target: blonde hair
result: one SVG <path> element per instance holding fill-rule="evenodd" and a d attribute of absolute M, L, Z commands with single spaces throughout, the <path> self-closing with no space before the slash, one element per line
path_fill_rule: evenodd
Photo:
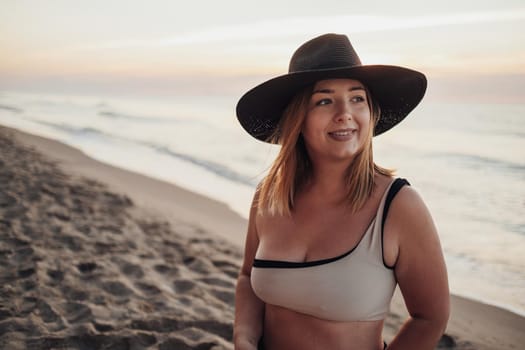
<path fill-rule="evenodd" d="M 258 189 L 259 193 L 257 205 L 259 214 L 266 213 L 273 215 L 290 215 L 294 207 L 294 199 L 296 194 L 310 179 L 312 175 L 312 167 L 301 132 L 306 115 L 309 102 L 314 86 L 309 86 L 296 94 L 285 110 L 277 128 L 268 141 L 281 144 L 281 148 L 267 175 L 260 184 Z M 347 169 L 345 175 L 347 186 L 347 204 L 352 212 L 357 212 L 365 203 L 373 191 L 375 172 L 392 177 L 395 171 L 378 166 L 373 162 L 372 141 L 374 128 L 380 117 L 380 109 L 378 104 L 374 102 L 369 91 L 365 88 L 368 104 L 373 122 L 370 127 L 363 149 L 356 155 Z"/>

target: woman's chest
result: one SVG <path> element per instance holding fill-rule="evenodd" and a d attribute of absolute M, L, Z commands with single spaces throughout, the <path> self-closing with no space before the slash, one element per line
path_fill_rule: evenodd
<path fill-rule="evenodd" d="M 302 262 L 329 258 L 343 254 L 357 245 L 366 231 L 374 217 L 374 213 L 370 211 L 363 211 L 353 215 L 346 210 L 339 209 L 331 210 L 318 209 L 297 211 L 291 217 L 271 217 L 261 218 L 257 224 L 259 239 L 259 247 L 257 253 L 257 258 L 262 259 Z"/>

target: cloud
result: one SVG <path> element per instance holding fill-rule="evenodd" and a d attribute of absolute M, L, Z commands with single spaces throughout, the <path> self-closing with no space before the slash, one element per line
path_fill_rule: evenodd
<path fill-rule="evenodd" d="M 308 37 L 325 32 L 360 33 L 445 26 L 525 20 L 525 9 L 511 11 L 459 13 L 439 15 L 404 17 L 392 16 L 352 15 L 317 17 L 287 18 L 208 28 L 203 30 L 184 33 L 162 38 L 153 39 L 149 38 L 118 40 L 72 47 L 71 50 L 98 50 L 136 48 L 165 48 L 229 42 L 276 38 L 281 39 L 287 37 Z"/>

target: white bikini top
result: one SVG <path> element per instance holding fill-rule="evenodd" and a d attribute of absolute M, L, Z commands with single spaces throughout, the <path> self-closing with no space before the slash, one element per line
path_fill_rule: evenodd
<path fill-rule="evenodd" d="M 393 267 L 386 266 L 383 255 L 383 228 L 391 201 L 402 186 L 409 183 L 404 179 L 397 179 L 390 184 L 381 201 L 375 217 L 357 245 L 349 251 L 337 257 L 315 261 L 297 262 L 255 259 L 251 273 L 251 285 L 256 295 L 265 303 L 279 306 L 322 319 L 336 321 L 368 321 L 385 319 L 396 284 Z"/>

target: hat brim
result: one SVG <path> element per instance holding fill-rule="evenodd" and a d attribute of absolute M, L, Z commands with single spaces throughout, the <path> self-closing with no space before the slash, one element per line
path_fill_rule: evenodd
<path fill-rule="evenodd" d="M 380 135 L 402 121 L 419 103 L 425 94 L 427 83 L 425 75 L 417 71 L 402 67 L 389 65 L 367 65 L 291 73 L 271 79 L 257 86 L 244 94 L 238 102 L 236 110 L 238 119 L 244 129 L 254 137 L 267 143 L 274 133 L 284 110 L 296 93 L 305 87 L 321 80 L 345 78 L 358 80 L 368 88 L 373 98 L 379 105 L 381 109 L 381 116 L 374 130 L 374 136 Z"/>

